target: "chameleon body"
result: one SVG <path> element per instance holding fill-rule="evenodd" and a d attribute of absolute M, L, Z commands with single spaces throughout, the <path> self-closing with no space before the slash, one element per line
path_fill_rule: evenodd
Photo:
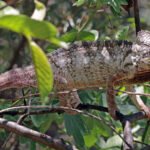
<path fill-rule="evenodd" d="M 57 91 L 70 91 L 66 93 L 59 94 L 60 104 L 64 106 L 73 107 L 75 108 L 80 102 L 80 100 L 76 90 L 89 88 L 94 87 L 105 87 L 107 92 L 107 98 L 109 111 L 111 116 L 115 118 L 115 112 L 117 109 L 114 99 L 115 99 L 114 86 L 121 85 L 125 85 L 134 84 L 147 81 L 150 81 L 150 31 L 141 31 L 138 35 L 136 43 L 129 42 L 125 41 L 110 41 L 80 42 L 69 45 L 71 46 L 67 49 L 61 48 L 47 55 L 53 71 L 54 75 L 54 89 Z M 0 91 L 12 88 L 20 88 L 27 87 L 31 86 L 36 87 L 36 79 L 34 71 L 34 67 L 32 65 L 23 69 L 21 68 L 11 70 L 0 75 Z M 140 108 L 145 109 L 144 103 Z M 146 111 L 148 115 L 150 114 L 148 109 L 144 111 Z"/>

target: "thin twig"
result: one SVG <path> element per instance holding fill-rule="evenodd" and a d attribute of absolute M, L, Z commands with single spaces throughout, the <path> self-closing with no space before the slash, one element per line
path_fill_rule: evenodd
<path fill-rule="evenodd" d="M 57 150 L 73 150 L 71 146 L 66 144 L 60 139 L 56 138 L 52 138 L 52 137 L 33 130 L 23 126 L 11 121 L 5 120 L 7 119 L 0 118 L 0 127 L 5 129 L 6 130 L 17 134 L 18 135 L 26 137 L 31 139 L 42 144 L 46 145 L 50 148 L 53 148 Z"/>
<path fill-rule="evenodd" d="M 18 136 L 12 132 L 10 133 L 9 134 L 7 138 L 3 144 L 1 148 L 4 150 L 11 150 L 9 149 L 14 150 L 17 142 L 17 138 Z M 27 110 L 24 111 L 22 117 L 21 115 L 17 121 L 17 123 L 21 125 L 22 123 L 28 115 L 29 113 L 29 108 L 27 112 L 25 111 Z M 30 105 L 31 98 L 29 101 L 29 107 Z M 22 89 L 23 94 L 24 96 L 24 92 Z M 25 99 L 24 100 L 25 102 Z"/>
<path fill-rule="evenodd" d="M 17 143 L 17 138 L 18 136 L 12 132 L 10 132 L 8 136 L 7 137 L 7 138 L 4 142 L 2 146 L 1 145 L 2 150 L 9 150 L 12 149 L 10 150 L 15 149 L 16 141 Z M 20 116 L 18 120 L 17 121 L 18 124 L 22 124 L 23 120 L 26 118 L 26 114 L 21 116 Z"/>
<path fill-rule="evenodd" d="M 150 125 L 150 120 L 148 120 L 145 127 L 144 132 L 143 130 L 142 142 L 145 141 L 146 136 L 147 134 L 148 129 L 149 131 Z"/>
<path fill-rule="evenodd" d="M 135 26 L 136 28 L 136 34 L 141 30 L 141 26 L 140 22 L 139 11 L 138 0 L 133 0 L 134 10 Z"/>
<path fill-rule="evenodd" d="M 138 95 L 150 97 L 150 94 L 146 93 L 140 93 L 138 92 L 134 93 L 136 92 L 124 91 L 116 89 L 114 89 L 115 91 L 125 93 L 131 95 Z M 33 93 L 35 94 L 30 94 L 25 96 L 15 97 L 12 98 L 11 96 L 11 100 L 15 101 L 19 99 L 23 99 L 33 97 L 38 97 L 41 95 L 38 93 Z M 57 93 L 57 95 L 59 94 L 68 93 L 71 91 L 62 91 L 60 92 L 52 92 L 49 94 L 49 97 L 53 97 L 51 96 L 56 95 L 56 93 Z M 1 95 L 1 98 L 3 98 L 7 97 L 7 95 L 5 96 L 3 92 Z M 98 87 L 97 89 L 95 88 L 94 88 L 92 89 L 99 91 Z"/>
<path fill-rule="evenodd" d="M 150 146 L 149 144 L 145 143 L 140 141 L 134 140 L 135 143 L 138 143 L 142 145 L 149 146 Z"/>
<path fill-rule="evenodd" d="M 126 120 L 124 124 L 123 122 L 123 128 L 124 132 L 123 133 L 125 141 L 129 144 L 128 145 L 125 143 L 123 143 L 124 150 L 133 150 L 134 147 L 133 142 L 133 138 L 131 128 L 131 122 L 127 120 Z M 130 144 L 130 148 L 129 146 Z"/>
<path fill-rule="evenodd" d="M 81 114 L 92 117 L 93 115 L 87 112 L 83 112 L 83 111 L 77 109 L 73 109 L 65 107 L 58 107 L 42 106 L 21 106 L 17 107 L 14 107 L 1 110 L 0 113 L 1 114 L 7 113 L 7 112 L 15 110 L 20 110 L 29 108 L 32 109 L 36 109 L 36 111 L 32 112 L 33 111 L 30 111 L 30 115 L 35 114 L 40 114 L 44 113 L 49 112 L 49 113 L 52 112 L 50 113 L 59 112 L 63 112 L 67 110 L 70 110 L 75 112 Z M 106 120 L 101 117 L 94 116 L 93 118 L 97 119 L 97 120 L 105 122 L 106 126 L 107 125 L 116 133 L 115 129 L 112 124 L 109 124 L 111 123 L 104 121 Z M 42 110 L 41 113 L 39 112 L 41 111 L 37 111 L 37 109 L 48 109 L 46 110 Z M 129 119 L 129 116 L 125 117 Z M 132 116 L 131 118 L 133 118 Z"/>
<path fill-rule="evenodd" d="M 143 85 L 150 88 L 150 84 L 145 84 Z"/>
<path fill-rule="evenodd" d="M 18 114 L 19 115 L 24 113 L 25 112 L 20 110 L 29 109 L 29 108 L 31 109 L 35 109 L 35 110 L 30 112 L 30 114 L 34 115 L 35 114 L 53 113 L 62 113 L 69 110 L 70 111 L 72 111 L 74 113 L 79 113 L 83 112 L 80 110 L 87 110 L 91 109 L 96 110 L 103 112 L 108 112 L 108 108 L 100 106 L 87 104 L 80 104 L 78 107 L 78 109 L 68 108 L 69 107 L 55 106 L 43 106 L 39 105 L 33 106 L 34 105 L 30 106 L 22 106 L 7 108 L 0 111 L 0 115 L 6 115 L 6 114 L 10 115 L 14 115 Z M 138 112 L 130 115 L 123 115 L 119 112 L 116 112 L 116 114 L 121 122 L 123 122 L 125 120 L 129 120 L 130 122 L 134 122 L 138 120 L 145 119 L 146 117 L 146 116 L 145 112 L 141 111 L 142 112 Z M 40 109 L 42 110 L 39 110 Z"/>
<path fill-rule="evenodd" d="M 99 121 L 103 121 L 103 123 L 104 123 L 110 127 L 118 136 L 120 136 L 121 139 L 127 144 L 129 144 L 125 142 L 127 141 L 124 141 L 123 137 L 118 133 L 117 132 L 113 126 L 113 125 L 106 121 L 102 117 L 98 117 L 89 113 L 81 111 L 82 110 L 73 109 L 65 107 L 58 107 L 42 106 L 21 106 L 17 107 L 14 107 L 1 110 L 0 113 L 1 114 L 5 112 L 8 112 L 13 110 L 17 110 L 28 109 L 26 108 L 31 109 L 36 109 L 41 108 L 50 109 L 51 112 L 55 112 L 64 111 L 68 110 L 73 111 L 77 113 L 83 114 L 84 115 L 90 117 Z M 1 123 L 0 121 L 0 125 L 1 127 Z"/>
<path fill-rule="evenodd" d="M 115 91 L 125 93 L 131 95 L 138 95 L 150 97 L 150 94 L 146 93 L 140 93 L 136 92 L 124 91 L 115 89 Z"/>
<path fill-rule="evenodd" d="M 111 128 L 113 132 L 117 134 L 122 140 L 125 144 L 126 142 L 126 146 L 127 144 L 129 148 L 130 146 L 118 132 L 117 132 L 112 124 L 104 119 L 105 118 L 99 117 L 98 117 L 90 113 L 86 112 L 80 112 L 85 116 L 87 116 L 94 119 L 104 123 L 105 124 Z"/>
<path fill-rule="evenodd" d="M 60 107 L 42 106 L 40 105 L 40 106 L 18 106 L 18 107 L 7 108 L 7 109 L 4 109 L 0 111 L 1 116 L 2 114 L 8 114 L 8 112 L 12 112 L 14 109 L 15 111 L 18 110 L 19 112 L 18 112 L 18 115 L 19 113 L 22 113 L 20 112 L 23 109 L 24 110 L 24 109 L 35 109 L 35 111 L 30 111 L 30 113 L 28 115 L 34 115 L 34 114 L 44 114 L 44 113 L 50 113 L 51 112 L 51 113 L 59 112 L 60 113 L 60 112 L 63 112 L 67 110 L 72 111 L 76 113 L 82 114 L 86 116 L 88 116 L 97 120 L 102 121 L 107 125 L 113 130 L 113 132 L 115 132 L 117 135 L 120 136 L 122 139 L 130 147 L 130 145 L 123 139 L 121 135 L 119 135 L 119 133 L 116 132 L 115 128 L 113 126 L 110 122 L 107 121 L 103 118 L 102 117 L 98 117 L 91 114 L 87 112 L 83 112 L 84 111 L 78 110 L 78 109 L 72 109 L 73 108 L 61 107 L 61 106 Z M 127 115 L 127 116 L 124 116 L 124 119 L 121 120 L 124 122 L 125 120 L 129 120 L 130 122 L 145 118 L 144 113 L 140 112 L 139 113 L 136 113 L 132 115 Z M 99 111 L 105 111 L 105 112 L 108 112 L 108 109 L 104 107 L 99 107 L 100 109 L 98 109 L 98 106 L 94 106 L 92 107 L 92 105 L 87 105 L 87 104 L 85 104 L 88 107 L 88 110 L 89 108 L 93 108 L 93 109 L 99 110 Z M 47 110 L 42 110 L 41 111 L 36 109 L 47 109 Z M 83 107 L 84 110 L 86 107 Z M 84 104 L 82 104 L 83 106 Z M 102 110 L 100 110 L 102 108 Z M 81 106 L 80 106 L 81 107 Z M 23 113 L 23 112 L 22 112 Z"/>

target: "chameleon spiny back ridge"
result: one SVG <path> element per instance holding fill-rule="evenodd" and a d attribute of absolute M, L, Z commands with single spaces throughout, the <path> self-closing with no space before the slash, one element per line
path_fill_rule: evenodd
<path fill-rule="evenodd" d="M 84 89 L 94 87 L 106 87 L 107 95 L 108 108 L 109 112 L 113 118 L 116 118 L 115 115 L 117 108 L 115 102 L 115 98 L 114 85 L 125 85 L 139 83 L 139 79 L 142 82 L 146 81 L 150 81 L 150 37 L 150 32 L 146 31 L 147 32 L 141 31 L 138 36 L 136 43 L 133 43 L 125 41 L 110 41 L 98 42 L 100 41 L 92 42 L 78 42 L 70 45 L 68 49 L 61 48 L 47 55 L 53 71 L 54 75 L 54 89 L 59 92 L 58 96 L 60 101 L 60 106 L 66 106 L 76 108 L 80 102 L 80 99 L 75 89 Z M 36 79 L 33 66 L 32 65 L 22 69 L 14 69 L 0 75 L 0 91 L 13 88 L 20 88 L 32 86 L 37 86 Z M 140 102 L 136 103 L 144 110 L 150 119 L 150 112 L 145 105 Z M 63 91 L 65 91 L 70 91 L 67 93 Z"/>
<path fill-rule="evenodd" d="M 125 74 L 127 78 L 134 75 L 135 70 L 136 71 L 137 59 L 138 52 L 135 50 L 136 48 L 132 42 L 122 41 L 105 41 L 103 42 L 99 41 L 94 42 L 78 42 L 70 45 L 68 49 L 61 48 L 49 54 L 48 53 L 49 62 L 51 63 L 54 74 L 55 79 L 55 83 L 54 85 L 57 90 L 63 90 L 82 89 L 90 87 L 94 87 L 105 86 L 107 81 L 109 77 L 115 74 L 119 74 L 121 72 Z M 29 66 L 23 69 L 14 69 L 5 73 L 0 75 L 0 91 L 10 88 L 19 88 L 31 86 L 36 86 L 36 82 L 34 70 L 32 66 Z"/>
<path fill-rule="evenodd" d="M 108 78 L 113 75 L 120 72 L 120 71 L 126 73 L 129 77 L 132 71 L 133 74 L 135 71 L 135 65 L 134 61 L 131 57 L 131 55 L 135 55 L 133 51 L 132 50 L 132 43 L 127 41 L 108 41 L 100 42 L 102 41 L 98 41 L 94 42 L 78 42 L 73 44 L 67 49 L 65 49 L 61 48 L 51 54 L 48 55 L 49 61 L 51 62 L 54 72 L 55 76 L 59 75 L 60 76 L 67 81 L 61 86 L 61 84 L 56 81 L 55 85 L 59 84 L 58 89 L 62 90 L 67 89 L 71 89 L 75 88 L 80 89 L 84 88 L 93 87 L 105 86 L 106 83 Z M 130 73 L 128 72 L 131 71 Z"/>
<path fill-rule="evenodd" d="M 71 90 L 75 88 L 78 89 L 93 87 L 105 86 L 108 79 L 112 76 L 116 74 L 121 74 L 119 75 L 125 74 L 127 79 L 132 77 L 137 70 L 137 66 L 139 61 L 143 56 L 144 51 L 148 54 L 150 50 L 145 46 L 136 44 L 130 42 L 124 41 L 105 41 L 103 42 L 99 41 L 94 42 L 78 42 L 70 45 L 68 49 L 61 48 L 47 55 L 52 66 L 55 78 L 55 83 L 54 85 L 57 90 Z M 32 66 L 22 69 L 16 69 L 12 70 L 0 75 L 0 89 L 1 91 L 8 88 L 17 88 L 31 86 L 36 86 L 36 81 L 34 71 Z M 142 50 L 142 48 L 143 47 L 146 49 Z"/>

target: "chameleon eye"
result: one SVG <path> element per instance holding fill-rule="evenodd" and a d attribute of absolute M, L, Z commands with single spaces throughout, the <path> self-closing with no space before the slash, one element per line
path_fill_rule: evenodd
<path fill-rule="evenodd" d="M 150 44 L 150 32 L 148 31 L 140 30 L 142 31 L 138 32 L 138 34 L 137 38 L 138 42 L 139 42 L 145 45 L 149 46 Z"/>

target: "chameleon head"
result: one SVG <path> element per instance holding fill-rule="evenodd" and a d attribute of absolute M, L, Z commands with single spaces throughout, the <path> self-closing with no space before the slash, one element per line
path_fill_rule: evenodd
<path fill-rule="evenodd" d="M 142 31 L 138 32 L 136 43 L 136 44 L 133 45 L 132 50 L 133 52 L 132 59 L 134 66 L 136 66 L 138 73 L 139 71 L 144 73 L 145 72 L 150 72 L 150 32 L 148 31 L 140 30 Z"/>
<path fill-rule="evenodd" d="M 137 65 L 138 71 L 146 72 L 150 72 L 150 46 L 143 44 L 139 44 L 141 45 L 136 45 L 136 48 L 134 49 L 136 54 L 135 56 Z"/>
<path fill-rule="evenodd" d="M 140 68 L 145 70 L 146 72 L 150 72 L 150 55 L 149 57 L 145 57 L 141 59 L 139 66 Z M 149 54 L 150 54 L 150 53 L 149 52 Z"/>
<path fill-rule="evenodd" d="M 142 30 L 138 32 L 137 39 L 137 43 L 142 44 L 149 46 L 150 46 L 150 31 L 144 30 Z"/>
<path fill-rule="evenodd" d="M 138 65 L 142 70 L 143 72 L 145 69 L 146 73 L 147 71 L 150 72 L 150 31 L 144 30 L 142 30 L 138 32 L 137 39 L 138 46 L 137 47 L 137 51 L 140 58 L 139 61 Z"/>
<path fill-rule="evenodd" d="M 140 68 L 144 71 L 145 69 L 150 72 L 150 31 L 144 30 L 142 30 L 138 32 L 136 43 L 138 43 L 133 46 L 133 51 L 135 52 L 136 56 L 137 59 L 138 57 L 138 68 Z"/>

